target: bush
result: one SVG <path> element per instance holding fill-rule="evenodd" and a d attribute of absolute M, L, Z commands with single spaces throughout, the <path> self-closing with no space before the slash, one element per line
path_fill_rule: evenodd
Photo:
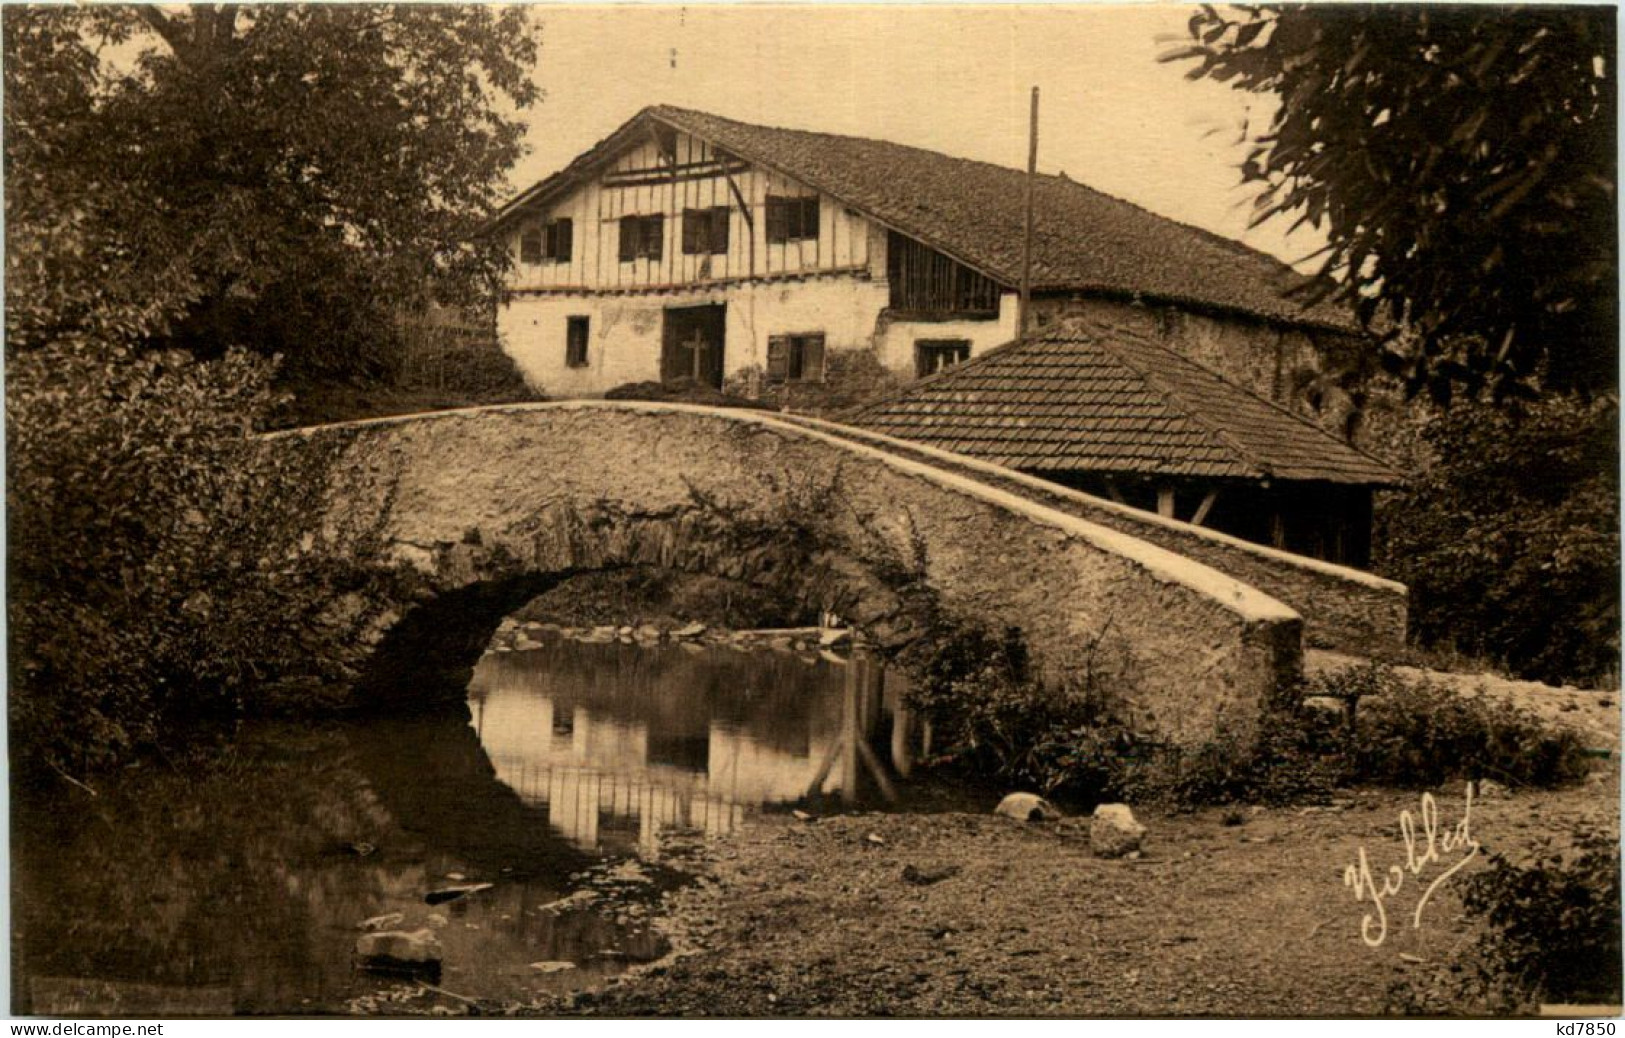
<path fill-rule="evenodd" d="M 1405 679 L 1386 666 L 1374 664 L 1320 676 L 1306 683 L 1303 695 L 1330 697 L 1353 703 L 1355 723 L 1345 752 L 1348 781 L 1425 789 L 1455 780 L 1493 779 L 1514 786 L 1554 787 L 1580 780 L 1588 769 L 1584 749 L 1574 733 L 1549 727 L 1537 717 L 1503 700 L 1494 700 L 1482 691 L 1471 697 L 1433 681 Z"/>
<path fill-rule="evenodd" d="M 1266 711 L 1259 719 L 1256 736 L 1250 742 L 1222 736 L 1189 750 L 1165 746 L 1157 748 L 1119 778 L 1119 792 L 1127 799 L 1158 803 L 1178 808 L 1235 803 L 1281 804 L 1325 800 L 1347 780 L 1344 736 L 1336 719 L 1311 708 L 1280 707 Z"/>
<path fill-rule="evenodd" d="M 1107 640 L 1103 635 L 1086 648 L 1079 679 L 1061 688 L 1042 683 L 1032 675 L 1029 654 L 1019 629 L 1010 628 L 999 634 L 939 615 L 926 618 L 925 629 L 900 659 L 910 678 L 909 704 L 931 722 L 938 749 L 935 763 L 950 765 L 970 775 L 1077 797 L 1101 796 L 1115 789 L 1121 763 L 1133 756 L 1138 739 L 1114 714 L 1108 688 Z"/>
<path fill-rule="evenodd" d="M 1617 398 L 1588 402 L 1555 396 L 1534 404 L 1493 405 L 1459 401 L 1449 412 L 1431 417 L 1422 429 L 1424 463 L 1420 474 L 1404 492 L 1380 499 L 1375 518 L 1376 569 L 1410 586 L 1411 636 L 1421 644 L 1494 661 L 1518 676 L 1550 682 L 1594 682 L 1618 673 L 1621 625 Z"/>
<path fill-rule="evenodd" d="M 1566 856 L 1548 848 L 1531 863 L 1520 866 L 1498 854 L 1490 856 L 1490 867 L 1467 880 L 1463 903 L 1471 915 L 1481 918 L 1489 928 L 1479 945 L 1483 953 L 1482 978 L 1493 987 L 1507 988 L 1525 1001 L 1617 1005 L 1621 1000 L 1621 882 L 1618 838 L 1590 833 L 1579 836 L 1573 852 Z"/>
<path fill-rule="evenodd" d="M 1312 679 L 1301 687 L 1302 696 L 1264 711 L 1250 739 L 1223 734 L 1192 748 L 1161 744 L 1125 722 L 1113 681 L 1131 680 L 1132 668 L 1111 653 L 1114 643 L 1103 636 L 1086 648 L 1080 678 L 1068 688 L 1035 681 L 1019 631 L 995 637 L 984 630 L 938 617 L 900 660 L 912 678 L 911 704 L 929 718 L 942 746 L 938 760 L 974 777 L 1032 785 L 1043 792 L 1087 800 L 1109 798 L 1181 808 L 1242 802 L 1273 804 L 1325 800 L 1339 787 L 1361 784 L 1430 788 L 1452 781 L 1490 778 L 1514 786 L 1556 787 L 1583 779 L 1589 764 L 1577 736 L 1548 728 L 1535 716 L 1484 696 L 1468 697 L 1440 684 L 1406 680 L 1382 665 L 1353 668 Z M 1353 724 L 1335 712 L 1301 702 L 1306 697 L 1334 698 L 1353 705 Z"/>
<path fill-rule="evenodd" d="M 719 390 L 709 384 L 685 377 L 667 381 L 650 381 L 622 384 L 605 392 L 604 399 L 686 403 L 708 406 L 768 410 L 767 404 Z"/>
<path fill-rule="evenodd" d="M 254 422 L 272 403 L 272 362 L 238 351 L 215 361 L 81 344 L 37 349 L 10 359 L 7 382 L 8 610 L 12 680 L 7 704 L 15 762 L 73 776 L 113 763 L 197 720 L 217 719 L 268 706 L 277 689 L 319 687 L 326 637 L 345 637 L 319 621 L 338 597 L 364 581 L 371 531 L 325 532 L 314 528 L 324 482 L 320 458 L 270 446 L 254 436 Z"/>

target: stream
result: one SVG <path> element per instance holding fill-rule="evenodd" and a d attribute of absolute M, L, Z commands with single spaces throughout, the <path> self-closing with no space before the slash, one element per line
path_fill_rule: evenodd
<path fill-rule="evenodd" d="M 589 986 L 670 951 L 652 920 L 661 892 L 688 881 L 682 858 L 698 841 L 727 834 L 759 812 L 801 805 L 884 806 L 911 769 L 912 736 L 898 678 L 866 658 L 711 644 L 584 643 L 545 632 L 534 649 L 488 653 L 476 668 L 466 706 L 346 722 L 245 724 L 201 764 L 143 763 L 102 781 L 98 793 L 64 810 L 21 796 L 13 805 L 13 1011 L 80 1016 L 389 1013 L 426 994 L 415 980 L 358 969 L 354 945 L 365 929 L 432 930 L 444 953 L 436 985 L 445 997 L 508 1005 Z M 491 885 L 456 896 L 453 887 Z"/>

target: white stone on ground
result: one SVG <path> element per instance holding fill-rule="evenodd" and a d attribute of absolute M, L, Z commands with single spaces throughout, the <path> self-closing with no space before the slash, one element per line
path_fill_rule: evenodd
<path fill-rule="evenodd" d="M 1007 795 L 995 809 L 995 813 L 1023 821 L 1049 821 L 1058 820 L 1064 816 L 1053 804 L 1035 794 L 1022 792 Z"/>
<path fill-rule="evenodd" d="M 1137 821 L 1127 804 L 1104 804 L 1097 807 L 1092 818 L 1090 830 L 1091 849 L 1098 857 L 1117 858 L 1139 851 L 1146 832 L 1146 828 Z"/>

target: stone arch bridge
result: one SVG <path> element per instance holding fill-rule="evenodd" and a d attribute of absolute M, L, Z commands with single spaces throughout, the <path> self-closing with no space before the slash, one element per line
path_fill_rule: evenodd
<path fill-rule="evenodd" d="M 1261 705 L 1300 670 L 1303 643 L 1365 649 L 1404 638 L 1404 587 L 1359 572 L 1286 554 L 1113 504 L 969 459 L 825 422 L 753 411 L 658 403 L 581 401 L 471 409 L 294 430 L 266 437 L 276 449 L 320 452 L 326 529 L 371 528 L 380 561 L 410 573 L 394 601 L 368 603 L 377 616 L 346 663 L 360 695 L 429 696 L 437 686 L 458 687 L 502 616 L 560 579 L 584 571 L 644 564 L 792 588 L 895 643 L 912 637 L 904 597 L 925 592 L 945 609 L 998 631 L 1018 627 L 1045 679 L 1096 681 L 1129 720 L 1180 744 L 1250 731 Z"/>

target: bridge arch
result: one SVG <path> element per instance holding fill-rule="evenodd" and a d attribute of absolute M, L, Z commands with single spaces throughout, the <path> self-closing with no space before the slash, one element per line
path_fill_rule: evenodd
<path fill-rule="evenodd" d="M 354 652 L 359 689 L 408 689 L 430 683 L 429 674 L 464 675 L 501 617 L 559 579 L 587 570 L 648 565 L 757 581 L 797 557 L 793 540 L 817 530 L 819 546 L 800 560 L 818 563 L 818 595 L 833 596 L 863 625 L 885 628 L 897 603 L 890 582 L 899 559 L 953 611 L 994 628 L 1020 627 L 1041 673 L 1060 679 L 1086 664 L 1079 650 L 1107 630 L 1122 642 L 1123 673 L 1111 676 L 1134 720 L 1176 743 L 1196 743 L 1223 731 L 1244 736 L 1264 703 L 1300 669 L 1303 620 L 1295 611 L 1251 586 L 1164 549 L 922 459 L 761 412 L 642 402 L 572 401 L 463 410 L 289 431 L 269 438 L 282 449 L 325 452 L 325 524 L 334 529 L 377 520 L 388 558 L 418 577 Z"/>

